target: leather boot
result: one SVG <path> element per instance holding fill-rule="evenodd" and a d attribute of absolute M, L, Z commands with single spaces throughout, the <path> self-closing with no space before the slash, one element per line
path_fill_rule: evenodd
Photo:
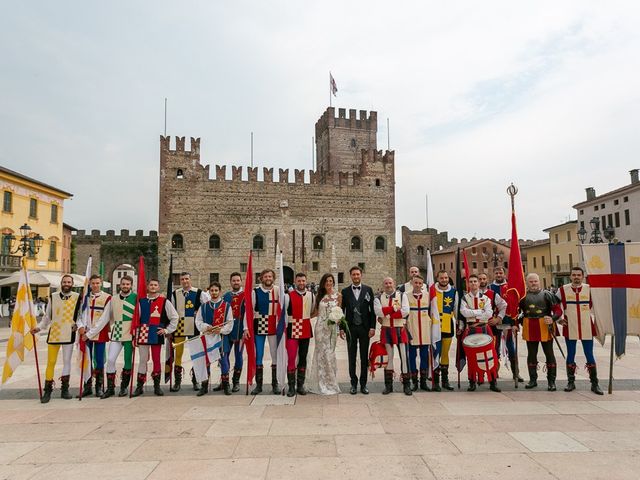
<path fill-rule="evenodd" d="M 225 395 L 230 395 L 232 394 L 229 380 L 229 375 L 227 374 L 222 374 L 221 379 L 221 384 L 222 390 Z"/>
<path fill-rule="evenodd" d="M 566 364 L 566 368 L 568 383 L 564 390 L 566 392 L 570 392 L 576 389 L 575 384 L 575 379 L 577 367 L 576 363 Z"/>
<path fill-rule="evenodd" d="M 232 392 L 239 392 L 239 385 L 242 369 L 240 368 L 235 368 L 234 371 L 232 378 Z"/>
<path fill-rule="evenodd" d="M 519 374 L 519 369 L 516 365 L 515 359 L 511 359 L 509 360 L 512 373 L 514 380 L 517 378 L 518 383 L 520 383 L 524 382 L 524 380 Z M 518 372 L 515 371 L 518 370 Z"/>
<path fill-rule="evenodd" d="M 137 384 L 132 396 L 135 397 L 142 395 L 144 392 L 144 386 L 146 382 L 146 373 L 144 374 L 140 374 L 140 372 L 137 376 Z"/>
<path fill-rule="evenodd" d="M 157 396 L 163 396 L 164 394 L 160 387 L 160 383 L 161 377 L 160 371 L 156 373 L 152 373 L 152 377 L 154 386 L 154 394 Z"/>
<path fill-rule="evenodd" d="M 263 389 L 263 374 L 264 370 L 262 365 L 258 365 L 256 368 L 255 380 L 256 384 L 255 388 L 251 391 L 251 395 L 256 395 L 262 393 Z"/>
<path fill-rule="evenodd" d="M 69 400 L 67 399 L 72 399 L 72 396 L 69 391 L 70 376 L 68 375 L 60 377 L 61 383 L 61 398 L 64 399 Z"/>
<path fill-rule="evenodd" d="M 538 364 L 536 363 L 532 363 L 534 364 L 528 364 L 529 382 L 525 385 L 525 389 L 531 389 L 537 387 L 537 381 L 538 375 L 537 370 Z"/>
<path fill-rule="evenodd" d="M 273 365 L 271 366 L 272 376 L 272 392 L 274 395 L 278 395 L 282 393 L 282 392 L 278 384 L 277 375 L 277 365 Z"/>
<path fill-rule="evenodd" d="M 591 384 L 591 391 L 598 395 L 603 395 L 603 391 L 600 388 L 598 383 L 597 372 L 596 363 L 592 364 L 586 364 L 588 371 Z"/>
<path fill-rule="evenodd" d="M 442 388 L 443 388 L 448 391 L 452 391 L 455 389 L 449 384 L 448 373 L 449 365 L 442 365 L 440 366 L 441 378 L 441 382 Z"/>
<path fill-rule="evenodd" d="M 469 379 L 469 385 L 467 389 L 468 392 L 476 391 L 476 384 L 475 380 L 471 379 Z"/>
<path fill-rule="evenodd" d="M 306 369 L 304 368 L 298 368 L 297 371 L 297 377 L 296 381 L 297 385 L 296 390 L 297 394 L 302 395 L 307 395 L 307 391 L 304 386 L 305 381 L 306 377 Z"/>
<path fill-rule="evenodd" d="M 547 369 L 548 391 L 556 391 L 556 386 L 555 382 L 556 378 L 556 373 L 557 365 L 554 363 L 547 363 L 546 365 Z"/>
<path fill-rule="evenodd" d="M 428 385 L 428 373 L 426 369 L 421 369 L 420 372 L 419 389 L 425 391 L 431 391 L 431 389 Z"/>
<path fill-rule="evenodd" d="M 412 385 L 411 387 L 412 391 L 417 391 L 419 387 L 418 373 L 416 370 L 415 372 L 411 372 L 410 376 Z"/>
<path fill-rule="evenodd" d="M 411 396 L 412 394 L 411 382 L 410 378 L 410 374 L 406 373 L 408 374 L 402 374 L 403 390 L 405 395 Z"/>
<path fill-rule="evenodd" d="M 176 392 L 180 391 L 181 387 L 181 384 L 183 376 L 183 372 L 184 370 L 182 366 L 175 365 L 174 368 L 174 380 L 173 384 L 170 388 L 171 393 L 172 392 Z"/>
<path fill-rule="evenodd" d="M 385 388 L 382 394 L 385 395 L 389 394 L 393 392 L 393 375 L 394 371 L 385 369 L 384 372 L 384 378 Z"/>
<path fill-rule="evenodd" d="M 50 400 L 53 388 L 53 380 L 45 380 L 45 381 L 42 398 L 41 399 L 41 403 L 48 403 Z"/>
<path fill-rule="evenodd" d="M 494 392 L 501 392 L 501 390 L 497 385 L 497 380 L 495 379 L 491 380 L 490 381 L 490 390 Z"/>
<path fill-rule="evenodd" d="M 94 371 L 95 383 L 95 396 L 99 398 L 100 398 L 103 393 L 103 389 L 104 379 L 103 369 L 95 369 Z"/>
<path fill-rule="evenodd" d="M 118 394 L 119 397 L 123 397 L 127 395 L 130 382 L 131 378 L 131 370 L 127 370 L 123 369 L 121 373 L 121 379 L 120 390 Z"/>
<path fill-rule="evenodd" d="M 202 396 L 207 394 L 208 393 L 209 385 L 208 380 L 204 380 L 206 381 L 201 382 L 199 392 L 198 390 L 197 396 Z"/>
<path fill-rule="evenodd" d="M 440 366 L 433 371 L 433 378 L 434 376 L 432 391 L 437 392 L 441 392 L 440 381 Z"/>
<path fill-rule="evenodd" d="M 292 372 L 287 372 L 288 388 L 287 393 L 287 397 L 291 397 L 295 396 L 296 392 L 295 390 L 296 386 L 296 372 L 294 371 L 290 371 Z"/>
<path fill-rule="evenodd" d="M 116 373 L 114 372 L 112 373 L 107 373 L 107 388 L 104 392 L 100 398 L 103 399 L 108 398 L 114 395 L 115 395 L 115 383 Z"/>
<path fill-rule="evenodd" d="M 220 379 L 220 381 L 218 385 L 212 388 L 212 391 L 216 392 L 221 391 L 223 390 L 222 381 L 222 379 Z"/>
<path fill-rule="evenodd" d="M 82 395 L 83 399 L 85 397 L 91 396 L 93 392 L 92 385 L 92 378 L 89 378 L 84 384 L 83 386 Z M 79 393 L 76 397 L 76 398 L 80 398 L 80 397 Z"/>
<path fill-rule="evenodd" d="M 195 391 L 199 391 L 199 388 L 198 383 L 196 379 L 195 374 L 192 367 L 190 372 L 193 389 Z"/>

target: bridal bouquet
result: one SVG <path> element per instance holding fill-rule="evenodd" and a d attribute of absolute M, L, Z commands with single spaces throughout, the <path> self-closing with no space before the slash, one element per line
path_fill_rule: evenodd
<path fill-rule="evenodd" d="M 328 316 L 327 323 L 329 326 L 334 327 L 332 333 L 332 342 L 333 348 L 335 348 L 336 338 L 338 333 L 341 328 L 346 331 L 348 337 L 349 335 L 349 330 L 347 322 L 341 307 L 337 306 L 332 307 L 330 311 Z"/>

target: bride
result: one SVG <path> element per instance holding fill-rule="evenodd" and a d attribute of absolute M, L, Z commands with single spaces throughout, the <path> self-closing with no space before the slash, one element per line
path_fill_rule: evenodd
<path fill-rule="evenodd" d="M 337 380 L 335 348 L 338 331 L 338 326 L 329 319 L 332 309 L 341 307 L 341 295 L 334 290 L 335 280 L 332 274 L 327 273 L 322 276 L 312 316 L 316 316 L 314 331 L 315 345 L 311 367 L 308 377 L 309 391 L 318 394 L 329 395 L 341 393 Z"/>

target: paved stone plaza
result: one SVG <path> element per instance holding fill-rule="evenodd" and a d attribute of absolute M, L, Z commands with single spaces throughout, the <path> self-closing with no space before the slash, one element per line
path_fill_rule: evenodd
<path fill-rule="evenodd" d="M 578 391 L 568 394 L 561 391 L 565 384 L 563 372 L 559 374 L 558 392 L 548 393 L 543 381 L 536 391 L 514 390 L 512 382 L 500 381 L 503 393 L 489 393 L 486 383 L 478 392 L 460 392 L 381 395 L 381 373 L 373 382 L 370 395 L 310 396 L 291 398 L 266 394 L 255 397 L 238 394 L 228 397 L 215 393 L 198 399 L 190 389 L 178 393 L 154 398 L 149 383 L 143 398 L 60 400 L 57 385 L 49 405 L 38 403 L 32 353 L 0 393 L 0 479 L 167 479 L 312 478 L 539 479 L 637 479 L 640 471 L 640 345 L 637 339 L 628 339 L 627 355 L 615 364 L 617 392 L 601 397 L 589 393 L 586 371 L 579 371 Z M 606 389 L 608 349 L 596 347 L 602 387 Z M 346 350 L 342 342 L 338 346 L 339 372 L 343 387 L 347 391 Z M 8 328 L 0 329 L 0 358 L 3 363 Z M 41 341 L 40 360 L 43 374 L 46 352 Z M 73 394 L 77 392 L 78 374 L 72 371 Z"/>

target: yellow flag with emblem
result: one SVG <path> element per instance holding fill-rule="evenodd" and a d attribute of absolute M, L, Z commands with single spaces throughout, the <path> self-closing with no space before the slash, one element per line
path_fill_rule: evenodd
<path fill-rule="evenodd" d="M 30 350 L 34 349 L 34 339 L 29 330 L 37 326 L 34 306 L 28 278 L 28 273 L 26 267 L 26 259 L 23 257 L 16 299 L 16 303 L 11 322 L 11 333 L 8 339 L 5 362 L 3 370 L 2 379 L 3 384 L 11 377 L 19 365 L 24 361 L 25 349 Z"/>

